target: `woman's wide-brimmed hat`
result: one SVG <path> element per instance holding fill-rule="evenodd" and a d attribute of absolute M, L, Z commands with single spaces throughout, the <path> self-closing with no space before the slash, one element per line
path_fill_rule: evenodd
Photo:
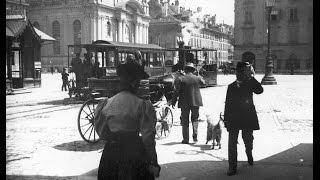
<path fill-rule="evenodd" d="M 138 63 L 132 62 L 128 62 L 124 64 L 120 64 L 117 68 L 117 75 L 121 77 L 129 77 L 136 80 L 137 79 L 145 79 L 149 78 L 149 75 L 144 71 L 142 65 L 141 67 Z"/>

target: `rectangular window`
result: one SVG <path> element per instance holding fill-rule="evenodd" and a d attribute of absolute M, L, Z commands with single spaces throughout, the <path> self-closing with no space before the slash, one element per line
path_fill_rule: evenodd
<path fill-rule="evenodd" d="M 276 27 L 271 27 L 270 42 L 273 43 L 277 43 L 278 41 L 278 28 Z"/>
<path fill-rule="evenodd" d="M 289 11 L 289 20 L 288 18 L 289 23 L 294 23 L 298 21 L 298 17 L 297 12 L 298 14 L 297 8 L 290 8 Z"/>
<path fill-rule="evenodd" d="M 288 42 L 290 43 L 294 43 L 298 42 L 299 36 L 299 34 L 298 27 L 289 27 L 288 30 Z"/>
<path fill-rule="evenodd" d="M 271 14 L 271 18 L 270 16 L 271 20 L 272 21 L 277 21 L 278 19 L 278 18 L 277 14 Z"/>
<path fill-rule="evenodd" d="M 244 18 L 245 16 L 244 23 L 245 24 L 253 24 L 252 12 L 250 11 L 245 11 L 245 14 Z"/>
<path fill-rule="evenodd" d="M 271 22 L 275 22 L 279 20 L 279 16 L 280 10 L 272 10 L 270 16 Z"/>
<path fill-rule="evenodd" d="M 247 44 L 253 43 L 253 41 L 254 29 L 244 29 L 243 31 L 243 35 L 244 43 Z"/>

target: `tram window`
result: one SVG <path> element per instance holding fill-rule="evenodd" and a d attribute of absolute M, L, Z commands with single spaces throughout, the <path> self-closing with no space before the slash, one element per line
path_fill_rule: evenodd
<path fill-rule="evenodd" d="M 162 62 L 161 64 L 162 61 L 159 55 L 160 54 L 154 53 L 150 56 L 150 65 L 148 66 L 153 67 L 157 67 L 162 66 Z"/>
<path fill-rule="evenodd" d="M 101 66 L 102 64 L 102 53 L 101 52 L 97 52 L 98 61 L 100 64 Z"/>
<path fill-rule="evenodd" d="M 111 67 L 115 66 L 115 61 L 114 52 L 113 51 L 109 51 L 108 54 L 109 58 L 108 56 L 107 66 L 113 66 Z"/>

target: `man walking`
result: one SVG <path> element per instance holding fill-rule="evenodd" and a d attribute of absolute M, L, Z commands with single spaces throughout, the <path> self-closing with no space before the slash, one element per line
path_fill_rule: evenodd
<path fill-rule="evenodd" d="M 54 69 L 52 60 L 50 60 L 50 65 L 51 67 L 50 68 L 52 76 L 53 74 Z"/>
<path fill-rule="evenodd" d="M 183 76 L 178 77 L 175 81 L 176 90 L 177 94 L 175 95 L 179 98 L 178 101 L 178 106 L 181 110 L 181 114 L 180 118 L 182 127 L 182 131 L 183 139 L 182 144 L 189 144 L 189 115 L 191 110 L 191 119 L 193 130 L 193 134 L 192 136 L 195 143 L 197 142 L 198 127 L 199 107 L 203 105 L 200 91 L 199 86 L 204 85 L 205 82 L 201 76 L 197 76 L 192 73 L 196 70 L 193 63 L 187 63 L 184 69 L 186 74 Z M 192 60 L 193 55 L 190 52 L 189 56 Z M 175 105 L 175 102 L 172 103 Z"/>
<path fill-rule="evenodd" d="M 253 68 L 249 63 L 245 62 L 238 62 L 236 69 L 236 80 L 228 86 L 225 103 L 224 120 L 225 126 L 229 134 L 228 145 L 228 153 L 229 169 L 227 173 L 228 177 L 229 176 L 235 175 L 237 170 L 237 142 L 238 138 L 239 130 L 242 130 L 242 138 L 244 142 L 249 165 L 253 165 L 253 158 L 252 154 L 253 144 L 253 130 L 259 130 L 260 128 L 258 123 L 258 119 L 253 101 L 253 93 L 257 94 L 261 94 L 263 92 L 263 88 L 259 82 L 254 78 L 254 72 Z"/>

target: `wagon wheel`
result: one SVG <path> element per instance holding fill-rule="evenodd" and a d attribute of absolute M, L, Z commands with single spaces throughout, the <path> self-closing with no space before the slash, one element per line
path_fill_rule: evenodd
<path fill-rule="evenodd" d="M 99 141 L 99 137 L 94 128 L 94 112 L 98 104 L 98 100 L 92 99 L 85 101 L 84 103 L 81 107 L 78 116 L 78 120 L 77 122 L 78 126 L 78 130 L 83 140 L 90 143 L 94 143 L 98 141 Z"/>
<path fill-rule="evenodd" d="M 158 121 L 156 125 L 156 133 L 159 138 L 163 136 L 166 137 L 170 134 L 173 124 L 173 114 L 171 108 L 167 106 L 165 106 L 159 111 L 158 112 L 160 116 L 161 119 L 159 120 Z"/>

